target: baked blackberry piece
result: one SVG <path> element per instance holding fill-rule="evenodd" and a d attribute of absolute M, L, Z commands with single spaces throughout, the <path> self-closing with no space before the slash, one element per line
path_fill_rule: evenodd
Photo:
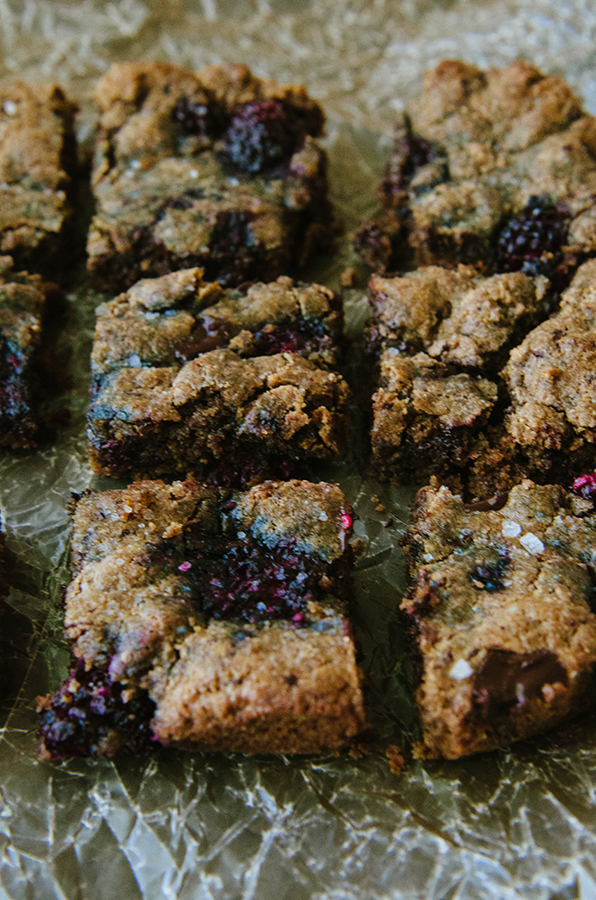
<path fill-rule="evenodd" d="M 338 486 L 297 481 L 267 482 L 245 492 L 233 492 L 192 482 L 147 481 L 104 493 L 86 493 L 75 506 L 73 544 L 74 577 L 66 593 L 65 631 L 76 660 L 65 684 L 55 695 L 39 699 L 41 755 L 52 760 L 77 755 L 110 756 L 125 752 L 145 753 L 159 745 L 250 753 L 317 753 L 346 747 L 364 728 L 362 697 L 346 609 L 350 588 L 352 514 Z"/>
<path fill-rule="evenodd" d="M 485 277 L 473 267 L 460 265 L 455 271 L 429 265 L 403 277 L 374 276 L 370 281 L 369 298 L 373 314 L 368 333 L 370 351 L 380 359 L 379 388 L 373 395 L 372 468 L 376 477 L 401 483 L 425 482 L 433 475 L 452 483 L 466 485 L 472 477 L 472 491 L 482 496 L 501 488 L 514 478 L 513 458 L 507 458 L 512 440 L 503 427 L 503 416 L 507 403 L 507 391 L 499 373 L 512 347 L 524 339 L 530 329 L 548 314 L 550 298 L 549 283 L 543 276 L 532 277 L 518 271 Z M 499 446 L 500 460 L 486 458 L 491 446 Z M 473 469 L 483 463 L 482 471 Z"/>
<path fill-rule="evenodd" d="M 0 446 L 14 448 L 35 448 L 38 429 L 38 404 L 44 364 L 43 355 L 47 321 L 52 311 L 56 309 L 61 294 L 54 284 L 44 282 L 40 276 L 14 271 L 11 257 L 0 257 Z"/>
<path fill-rule="evenodd" d="M 581 496 L 581 484 L 574 493 L 553 485 L 539 486 L 526 479 L 494 503 L 464 505 L 462 498 L 435 484 L 418 492 L 411 527 L 405 538 L 406 557 L 413 585 L 401 606 L 412 617 L 420 675 L 417 697 L 423 736 L 417 753 L 424 757 L 451 759 L 505 745 L 554 726 L 592 702 L 594 664 L 596 660 L 596 618 L 590 608 L 594 592 L 594 542 L 596 538 L 596 515 L 593 501 Z"/>
<path fill-rule="evenodd" d="M 437 264 L 448 267 L 460 263 L 482 263 L 490 271 L 519 271 L 547 275 L 559 290 L 565 286 L 576 263 L 594 254 L 596 247 L 596 217 L 592 198 L 596 189 L 596 127 L 593 117 L 584 113 L 577 98 L 559 77 L 542 74 L 535 66 L 519 60 L 503 68 L 484 71 L 460 61 L 446 60 L 425 74 L 422 93 L 397 125 L 393 150 L 379 193 L 383 207 L 376 218 L 360 227 L 355 248 L 374 269 L 394 271 L 416 265 Z"/>
<path fill-rule="evenodd" d="M 76 169 L 76 153 L 73 123 L 77 107 L 69 101 L 57 85 L 27 85 L 21 82 L 1 82 L 0 87 L 0 253 L 12 256 L 17 268 L 26 268 L 30 271 L 49 273 L 57 277 L 64 264 L 65 243 L 71 236 L 72 210 L 69 198 Z"/>
<path fill-rule="evenodd" d="M 245 291 L 223 290 L 218 284 L 203 282 L 201 269 L 191 269 L 140 282 L 124 294 L 99 308 L 92 360 L 93 384 L 88 423 L 88 443 L 92 467 L 97 474 L 118 476 L 141 473 L 147 475 L 220 469 L 219 480 L 229 481 L 237 473 L 241 484 L 285 473 L 289 461 L 330 460 L 339 456 L 350 390 L 340 375 L 325 366 L 336 362 L 342 324 L 341 302 L 331 291 L 316 285 L 294 286 L 287 277 L 270 284 L 257 284 Z"/>
<path fill-rule="evenodd" d="M 97 205 L 88 240 L 89 268 L 103 288 L 120 291 L 143 278 L 197 265 L 204 267 L 209 278 L 230 286 L 289 273 L 304 262 L 312 247 L 329 245 L 330 207 L 327 198 L 326 155 L 315 139 L 323 132 L 324 115 L 302 86 L 288 86 L 255 78 L 244 65 L 210 66 L 195 74 L 163 63 L 123 63 L 113 66 L 97 85 L 96 98 L 99 109 L 99 131 L 93 183 Z"/>

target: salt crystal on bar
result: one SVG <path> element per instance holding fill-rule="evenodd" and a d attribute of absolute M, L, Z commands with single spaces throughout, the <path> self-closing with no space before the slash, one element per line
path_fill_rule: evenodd
<path fill-rule="evenodd" d="M 17 105 L 14 101 L 10 100 L 6 100 L 3 105 L 4 112 L 8 115 L 12 116 L 16 114 L 17 110 Z"/>
<path fill-rule="evenodd" d="M 509 521 L 504 521 L 502 527 L 502 532 L 503 536 L 508 537 L 516 537 L 520 535 L 522 530 L 521 526 L 517 522 Z"/>
<path fill-rule="evenodd" d="M 473 674 L 473 668 L 463 659 L 459 659 L 452 667 L 449 672 L 450 677 L 459 680 L 465 680 Z"/>
<path fill-rule="evenodd" d="M 544 553 L 545 546 L 541 540 L 534 534 L 530 532 L 524 535 L 520 540 L 520 542 L 529 553 L 536 554 Z"/>

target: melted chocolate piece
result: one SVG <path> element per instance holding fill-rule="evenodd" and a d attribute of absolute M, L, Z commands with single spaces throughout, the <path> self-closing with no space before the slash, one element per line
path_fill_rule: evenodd
<path fill-rule="evenodd" d="M 546 650 L 539 650 L 528 653 L 521 653 L 493 648 L 488 650 L 485 660 L 474 677 L 473 700 L 483 720 L 487 721 L 494 717 L 506 715 L 513 708 L 521 709 L 527 701 L 541 698 L 543 685 L 557 683 L 568 684 L 567 672 L 554 652 Z"/>
<path fill-rule="evenodd" d="M 503 508 L 507 501 L 509 495 L 508 491 L 497 491 L 497 493 L 491 497 L 483 500 L 476 499 L 464 505 L 467 512 L 478 512 L 497 511 Z"/>

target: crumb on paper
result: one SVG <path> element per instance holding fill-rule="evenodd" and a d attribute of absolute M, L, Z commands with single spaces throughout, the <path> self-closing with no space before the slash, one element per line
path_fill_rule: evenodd
<path fill-rule="evenodd" d="M 396 745 L 391 745 L 387 747 L 386 754 L 392 774 L 399 775 L 403 772 L 407 765 L 402 746 Z"/>
<path fill-rule="evenodd" d="M 358 276 L 356 270 L 352 267 L 348 267 L 342 272 L 341 277 L 341 286 L 347 288 L 352 287 L 356 287 L 358 283 Z"/>
<path fill-rule="evenodd" d="M 349 752 L 351 758 L 356 760 L 362 758 L 367 755 L 370 751 L 369 745 L 366 740 L 362 739 L 355 741 L 351 744 Z"/>

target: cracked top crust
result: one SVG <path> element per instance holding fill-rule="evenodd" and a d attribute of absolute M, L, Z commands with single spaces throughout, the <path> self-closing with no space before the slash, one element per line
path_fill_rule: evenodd
<path fill-rule="evenodd" d="M 204 280 L 202 269 L 192 268 L 153 279 L 143 279 L 114 300 L 98 306 L 91 365 L 93 374 L 98 375 L 126 366 L 174 365 L 183 363 L 203 352 L 227 345 L 243 356 L 254 356 L 271 348 L 296 350 L 314 361 L 330 365 L 336 363 L 342 330 L 343 316 L 340 298 L 330 290 L 318 285 L 296 285 L 286 276 L 267 284 L 259 283 L 242 290 L 224 290 L 218 283 Z"/>

